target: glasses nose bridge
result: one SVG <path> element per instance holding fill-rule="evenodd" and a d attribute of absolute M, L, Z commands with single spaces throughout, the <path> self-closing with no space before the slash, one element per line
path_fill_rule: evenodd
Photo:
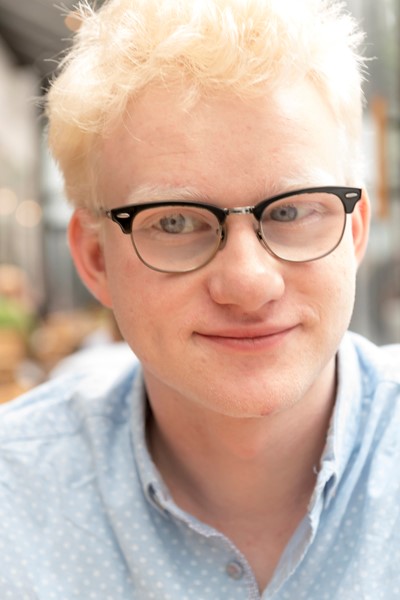
<path fill-rule="evenodd" d="M 235 207 L 222 209 L 224 210 L 224 220 L 222 224 L 220 244 L 218 249 L 221 250 L 225 247 L 227 241 L 228 233 L 227 224 L 226 220 L 228 216 L 233 215 L 252 215 L 257 223 L 257 227 L 255 230 L 256 235 L 260 242 L 262 238 L 260 231 L 260 218 L 255 212 L 256 206 L 245 206 L 243 207 Z"/>
<path fill-rule="evenodd" d="M 237 207 L 229 208 L 225 209 L 225 212 L 226 216 L 231 215 L 237 215 L 250 214 L 254 215 L 254 206 L 245 206 L 243 207 Z"/>
<path fill-rule="evenodd" d="M 260 222 L 260 218 L 256 213 L 256 206 L 242 206 L 244 207 L 239 207 L 225 208 L 224 211 L 225 216 L 224 221 L 224 225 L 226 228 L 226 220 L 228 216 L 233 215 L 251 215 L 256 221 L 259 229 Z"/>

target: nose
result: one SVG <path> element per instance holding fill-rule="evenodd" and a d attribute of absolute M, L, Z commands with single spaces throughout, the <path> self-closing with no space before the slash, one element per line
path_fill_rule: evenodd
<path fill-rule="evenodd" d="M 242 218 L 237 220 L 231 217 L 226 243 L 209 265 L 208 285 L 209 293 L 215 303 L 235 306 L 246 312 L 255 312 L 271 301 L 277 300 L 284 294 L 285 286 L 283 275 L 282 263 L 268 252 L 260 242 L 252 226 Z"/>

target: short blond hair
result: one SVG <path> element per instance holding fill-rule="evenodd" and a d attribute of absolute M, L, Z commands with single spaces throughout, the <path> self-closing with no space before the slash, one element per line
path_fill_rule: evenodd
<path fill-rule="evenodd" d="M 49 124 L 49 142 L 52 152 L 64 175 L 67 196 L 75 206 L 95 207 L 98 202 L 96 195 L 96 151 L 102 139 L 123 116 L 127 103 L 152 83 L 168 86 L 184 81 L 190 98 L 222 91 L 244 98 L 267 93 L 274 87 L 307 78 L 319 89 L 330 106 L 343 132 L 351 162 L 356 166 L 361 126 L 363 62 L 359 52 L 362 36 L 353 19 L 338 2 L 330 0 L 109 0 L 96 12 L 86 2 L 79 5 L 79 18 L 82 22 L 71 50 L 60 65 L 60 73 L 49 90 L 46 107 Z"/>

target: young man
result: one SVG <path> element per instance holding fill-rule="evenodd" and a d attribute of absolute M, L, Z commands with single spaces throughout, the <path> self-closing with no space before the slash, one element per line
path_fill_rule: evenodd
<path fill-rule="evenodd" d="M 312 600 L 396 599 L 400 597 L 399 408 L 400 395 L 399 348 L 381 349 L 347 331 L 353 307 L 356 273 L 368 240 L 369 203 L 360 178 L 361 62 L 355 51 L 360 38 L 351 19 L 335 4 L 312 0 L 109 0 L 96 14 L 82 8 L 82 25 L 74 46 L 48 96 L 50 146 L 64 173 L 67 193 L 76 208 L 68 231 L 73 258 L 82 279 L 98 300 L 113 310 L 121 332 L 140 362 L 132 370 L 57 380 L 3 409 L 0 431 L 0 525 L 2 598 L 149 600 L 303 599 Z"/>

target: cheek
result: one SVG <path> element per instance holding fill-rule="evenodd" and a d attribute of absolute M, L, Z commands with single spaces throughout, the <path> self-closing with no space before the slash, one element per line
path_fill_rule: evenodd
<path fill-rule="evenodd" d="M 112 302 L 112 309 L 122 335 L 129 342 L 134 326 L 138 328 L 145 319 L 145 307 L 150 311 L 152 303 L 145 291 L 150 289 L 144 275 L 140 276 L 141 270 L 140 262 L 133 253 L 133 249 L 127 244 L 122 243 L 126 241 L 125 237 L 121 240 L 112 239 L 106 244 L 105 263 L 106 274 Z"/>
<path fill-rule="evenodd" d="M 156 353 L 167 353 L 169 344 L 183 336 L 184 325 L 182 321 L 185 304 L 185 292 L 180 281 L 176 281 L 168 275 L 153 271 L 144 266 L 133 254 L 122 260 L 112 254 L 107 257 L 106 267 L 111 290 L 113 311 L 122 335 L 140 359 L 144 362 L 148 360 Z"/>
<path fill-rule="evenodd" d="M 344 243 L 335 251 L 330 255 L 315 264 L 316 269 L 318 272 L 318 290 L 314 290 L 314 295 L 323 319 L 334 335 L 336 329 L 339 336 L 348 328 L 352 313 L 355 299 L 356 263 L 353 251 L 347 242 L 347 240 L 343 240 Z"/>

